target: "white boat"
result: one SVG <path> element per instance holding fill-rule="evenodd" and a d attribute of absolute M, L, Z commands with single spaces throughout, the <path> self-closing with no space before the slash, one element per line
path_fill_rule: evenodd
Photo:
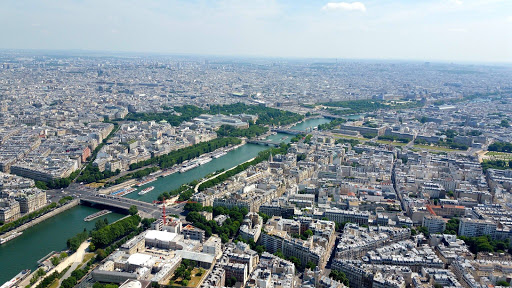
<path fill-rule="evenodd" d="M 223 151 L 221 151 L 221 152 L 213 154 L 212 157 L 213 158 L 215 158 L 216 159 L 221 157 L 227 154 L 227 152 Z"/>
<path fill-rule="evenodd" d="M 8 236 L 4 238 L 0 238 L 0 244 L 3 244 L 21 235 L 22 235 L 23 232 L 15 232 L 13 233 Z"/>
<path fill-rule="evenodd" d="M 202 158 L 197 161 L 198 165 L 202 165 L 207 163 L 213 160 L 211 159 L 213 158 Z"/>
<path fill-rule="evenodd" d="M 150 178 L 149 178 L 135 184 L 138 187 L 142 186 L 149 183 L 157 180 L 157 178 L 152 177 Z"/>
<path fill-rule="evenodd" d="M 24 279 L 29 275 L 30 275 L 31 270 L 27 269 L 26 269 L 17 274 L 17 275 L 10 280 L 4 283 L 0 288 L 9 288 L 13 287 Z"/>
<path fill-rule="evenodd" d="M 156 187 L 152 186 L 147 188 L 146 188 L 142 190 L 137 194 L 139 195 L 143 195 L 151 191 Z"/>
<path fill-rule="evenodd" d="M 182 167 L 179 171 L 181 173 L 183 173 L 195 168 L 199 166 L 199 164 L 197 163 L 193 163 Z"/>
<path fill-rule="evenodd" d="M 176 170 L 172 169 L 173 170 L 169 170 L 164 172 L 160 174 L 160 177 L 164 177 L 168 176 L 177 172 Z"/>

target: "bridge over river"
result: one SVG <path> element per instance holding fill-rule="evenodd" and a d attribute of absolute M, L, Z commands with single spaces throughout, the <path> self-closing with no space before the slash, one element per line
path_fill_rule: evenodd
<path fill-rule="evenodd" d="M 282 128 L 279 128 L 275 129 L 271 129 L 272 133 L 273 132 L 285 134 L 294 135 L 303 134 L 306 132 L 304 131 L 296 130 L 292 129 Z"/>
<path fill-rule="evenodd" d="M 83 203 L 87 203 L 93 205 L 99 205 L 112 208 L 124 210 L 128 210 L 133 205 L 135 205 L 143 216 L 155 218 L 161 218 L 161 213 L 159 207 L 155 204 L 150 203 L 127 198 L 98 194 L 92 194 L 88 195 L 82 195 L 79 200 Z"/>

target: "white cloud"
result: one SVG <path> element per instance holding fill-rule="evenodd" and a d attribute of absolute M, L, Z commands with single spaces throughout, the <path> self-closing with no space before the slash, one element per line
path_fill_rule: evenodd
<path fill-rule="evenodd" d="M 364 4 L 360 2 L 354 2 L 350 3 L 346 2 L 330 2 L 323 6 L 322 10 L 328 10 L 326 11 L 335 10 L 358 11 L 365 12 L 366 12 L 366 8 Z"/>
<path fill-rule="evenodd" d="M 508 22 L 512 22 L 512 16 L 509 16 L 507 19 Z"/>

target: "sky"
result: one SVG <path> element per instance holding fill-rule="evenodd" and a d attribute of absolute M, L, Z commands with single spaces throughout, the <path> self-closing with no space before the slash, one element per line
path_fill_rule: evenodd
<path fill-rule="evenodd" d="M 285 0 L 64 0 L 2 0 L 0 4 L 0 49 L 41 49 L 62 50 L 75 49 L 101 51 L 141 52 L 176 54 L 302 58 L 364 59 L 512 63 L 512 0 L 363 0 L 359 1 Z"/>

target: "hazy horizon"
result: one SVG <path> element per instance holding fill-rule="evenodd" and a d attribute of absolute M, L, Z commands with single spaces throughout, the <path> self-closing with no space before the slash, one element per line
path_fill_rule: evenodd
<path fill-rule="evenodd" d="M 79 0 L 69 1 L 48 0 L 44 1 L 6 1 L 0 11 L 0 20 L 3 43 L 0 48 L 9 50 L 78 51 L 90 53 L 114 53 L 222 57 L 246 57 L 263 58 L 416 61 L 491 64 L 512 63 L 512 1 L 502 0 L 477 0 L 385 1 L 371 0 L 339 2 L 296 0 L 265 0 L 243 1 L 227 0 L 161 1 L 157 0 L 140 2 L 115 0 L 104 2 L 98 0 L 86 1 Z"/>

